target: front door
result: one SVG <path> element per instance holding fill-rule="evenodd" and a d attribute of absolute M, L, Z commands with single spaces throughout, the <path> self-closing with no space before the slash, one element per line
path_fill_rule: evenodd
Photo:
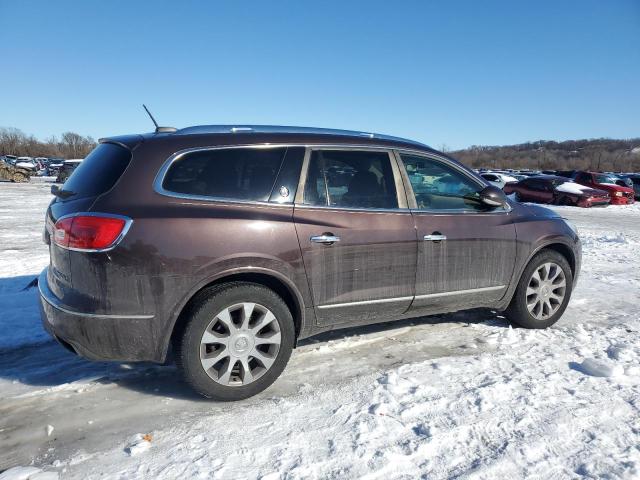
<path fill-rule="evenodd" d="M 369 323 L 393 319 L 402 315 L 410 307 L 414 294 L 417 253 L 416 235 L 411 213 L 407 207 L 404 189 L 395 158 L 390 151 L 371 149 L 323 149 L 309 149 L 303 170 L 302 181 L 306 185 L 298 191 L 294 213 L 294 218 L 310 289 L 312 293 L 317 320 L 319 325 Z"/>
<path fill-rule="evenodd" d="M 478 194 L 485 186 L 464 169 L 447 159 L 413 154 L 398 154 L 406 182 L 411 187 L 407 193 L 414 218 L 418 237 L 418 265 L 416 277 L 416 297 L 410 309 L 423 313 L 437 313 L 492 304 L 504 295 L 514 270 L 516 257 L 516 231 L 509 209 L 500 207 L 490 210 L 478 201 Z"/>

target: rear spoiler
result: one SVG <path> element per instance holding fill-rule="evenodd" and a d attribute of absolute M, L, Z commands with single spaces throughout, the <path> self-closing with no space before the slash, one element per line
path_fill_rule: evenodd
<path fill-rule="evenodd" d="M 137 135 L 127 135 L 121 136 L 100 138 L 98 141 L 100 144 L 104 144 L 108 143 L 117 145 L 123 147 L 129 151 L 133 151 L 137 146 L 145 141 L 145 137 L 141 135 L 135 134 Z"/>

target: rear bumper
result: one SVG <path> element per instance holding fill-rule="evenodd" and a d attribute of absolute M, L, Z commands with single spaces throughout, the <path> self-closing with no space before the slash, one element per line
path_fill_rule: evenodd
<path fill-rule="evenodd" d="M 86 313 L 76 311 L 62 303 L 49 288 L 47 277 L 47 268 L 40 275 L 38 280 L 41 320 L 46 331 L 62 344 L 79 355 L 91 360 L 108 361 L 146 361 L 163 362 L 162 350 L 158 348 L 159 343 L 153 315 L 113 315 Z"/>

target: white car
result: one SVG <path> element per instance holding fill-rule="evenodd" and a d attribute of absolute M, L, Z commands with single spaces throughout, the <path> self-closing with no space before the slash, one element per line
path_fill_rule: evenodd
<path fill-rule="evenodd" d="M 33 158 L 29 157 L 18 157 L 15 166 L 32 170 L 36 170 L 37 166 Z"/>
<path fill-rule="evenodd" d="M 480 174 L 483 178 L 491 184 L 497 187 L 502 189 L 507 183 L 514 183 L 518 181 L 517 179 L 511 176 L 502 173 L 492 172 L 485 172 Z"/>

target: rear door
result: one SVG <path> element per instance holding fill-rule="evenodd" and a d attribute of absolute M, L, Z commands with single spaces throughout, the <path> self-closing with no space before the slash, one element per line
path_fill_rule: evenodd
<path fill-rule="evenodd" d="M 406 175 L 408 201 L 414 216 L 418 240 L 418 258 L 416 278 L 416 297 L 410 309 L 422 313 L 436 313 L 491 304 L 504 295 L 515 265 L 516 253 L 516 234 L 515 227 L 508 209 L 498 208 L 489 210 L 478 201 L 478 194 L 485 187 L 481 182 L 455 163 L 440 157 L 410 153 L 398 153 L 401 171 Z"/>
<path fill-rule="evenodd" d="M 534 179 L 536 178 L 528 180 L 529 194 L 529 201 L 537 202 L 542 203 L 550 203 L 553 199 L 553 192 L 552 188 L 549 183 L 541 179 Z"/>
<path fill-rule="evenodd" d="M 369 323 L 391 319 L 402 315 L 409 307 L 414 295 L 417 249 L 416 235 L 411 213 L 407 207 L 405 192 L 395 159 L 390 151 L 377 149 L 312 148 L 307 151 L 301 182 L 305 186 L 298 189 L 294 214 L 296 228 L 309 284 L 312 293 L 317 320 L 320 325 Z"/>

